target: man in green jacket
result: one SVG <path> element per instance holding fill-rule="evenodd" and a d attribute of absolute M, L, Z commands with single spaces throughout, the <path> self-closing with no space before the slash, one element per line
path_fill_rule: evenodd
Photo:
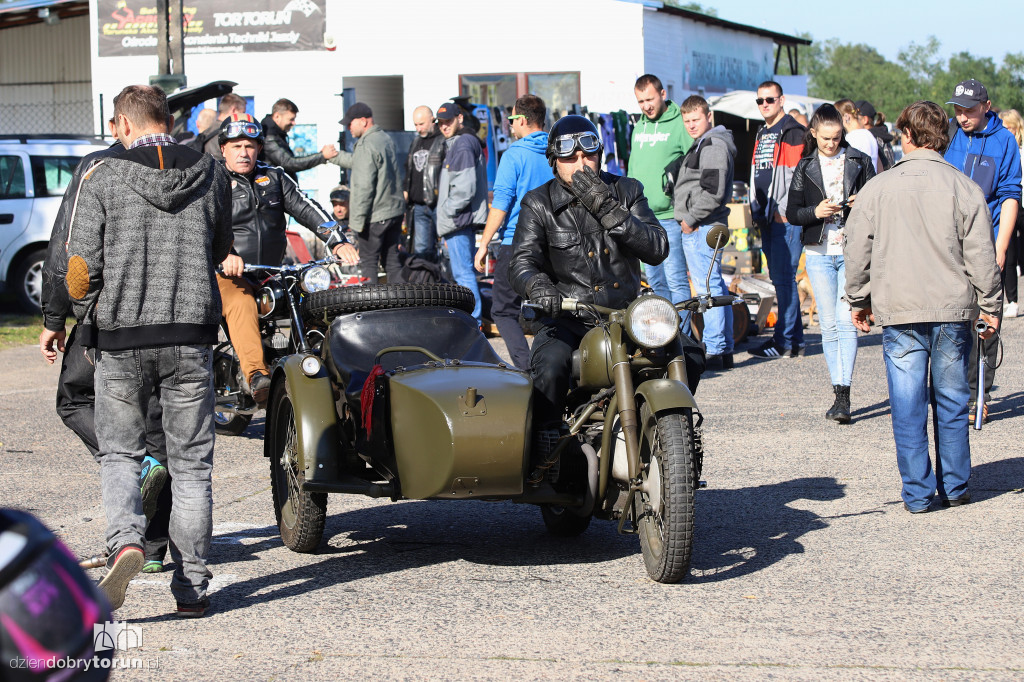
<path fill-rule="evenodd" d="M 686 261 L 682 245 L 682 233 L 680 225 L 674 218 L 672 200 L 664 184 L 666 166 L 687 153 L 694 141 L 686 131 L 678 105 L 666 98 L 666 93 L 659 78 L 651 74 L 646 74 L 638 78 L 633 89 L 643 115 L 633 130 L 627 176 L 640 181 L 650 208 L 668 234 L 669 256 L 661 265 L 645 265 L 646 280 L 655 293 L 675 303 L 690 298 Z M 688 322 L 687 313 L 682 320 Z"/>
<path fill-rule="evenodd" d="M 389 281 L 397 281 L 401 267 L 398 250 L 401 234 L 401 226 L 405 208 L 395 145 L 390 136 L 374 123 L 372 111 L 368 105 L 358 102 L 347 110 L 341 122 L 357 141 L 351 160 L 349 227 L 357 236 L 357 245 L 360 256 L 360 275 L 372 283 L 378 283 L 378 263 L 383 265 Z"/>

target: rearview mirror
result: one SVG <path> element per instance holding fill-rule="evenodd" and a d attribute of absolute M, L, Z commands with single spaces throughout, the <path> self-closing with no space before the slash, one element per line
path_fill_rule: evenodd
<path fill-rule="evenodd" d="M 727 226 L 719 224 L 712 227 L 707 234 L 706 242 L 710 248 L 715 249 L 724 248 L 729 242 L 730 233 Z"/>

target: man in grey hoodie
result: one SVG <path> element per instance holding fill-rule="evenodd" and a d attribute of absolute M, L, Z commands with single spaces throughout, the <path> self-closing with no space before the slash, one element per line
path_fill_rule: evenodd
<path fill-rule="evenodd" d="M 727 291 L 721 271 L 721 253 L 712 261 L 715 251 L 706 244 L 707 232 L 715 225 L 725 224 L 730 211 L 726 204 L 731 197 L 736 149 L 732 133 L 722 126 L 713 126 L 709 103 L 702 97 L 695 95 L 687 98 L 680 106 L 684 126 L 695 142 L 684 157 L 674 188 L 674 219 L 680 223 L 683 248 L 690 276 L 699 294 L 706 294 L 707 272 L 711 269 L 710 290 L 711 295 L 727 295 Z M 706 347 L 708 366 L 712 367 L 717 363 L 724 369 L 733 368 L 733 315 L 730 307 L 714 307 L 704 313 L 703 341 Z"/>
<path fill-rule="evenodd" d="M 163 91 L 147 86 L 128 86 L 114 100 L 115 129 L 125 152 L 98 162 L 83 178 L 75 198 L 67 238 L 67 288 L 78 318 L 89 323 L 90 338 L 84 344 L 95 351 L 95 425 L 100 454 L 103 501 L 107 517 L 108 573 L 99 585 L 115 610 L 123 604 L 127 585 L 143 566 L 142 540 L 146 525 L 139 484 L 142 462 L 145 455 L 146 415 L 150 396 L 157 395 L 161 404 L 174 503 L 169 523 L 172 557 L 176 566 L 171 585 L 179 616 L 195 617 L 205 614 L 210 573 L 206 562 L 212 534 L 212 462 L 214 438 L 212 376 L 212 345 L 217 339 L 221 308 L 213 267 L 228 255 L 232 240 L 230 186 L 226 171 L 211 157 L 176 143 L 165 128 L 169 113 Z"/>

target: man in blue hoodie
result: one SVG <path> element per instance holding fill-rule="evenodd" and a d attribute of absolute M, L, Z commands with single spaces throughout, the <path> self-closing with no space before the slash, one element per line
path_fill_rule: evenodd
<path fill-rule="evenodd" d="M 962 171 L 977 183 L 983 192 L 990 211 L 994 233 L 997 264 L 1001 269 L 1005 267 L 1006 254 L 1014 228 L 1022 195 L 1022 180 L 1020 152 L 1013 134 L 1003 126 L 1001 119 L 992 111 L 986 87 L 974 78 L 958 83 L 948 103 L 954 106 L 955 116 L 950 122 L 950 143 L 944 154 L 945 160 Z M 984 344 L 986 360 L 985 393 L 982 419 L 987 422 L 987 405 L 993 383 L 999 345 L 997 337 L 990 337 Z M 969 370 L 969 381 L 972 398 L 977 395 L 978 363 L 975 345 Z M 975 413 L 972 405 L 970 411 L 972 421 Z"/>
<path fill-rule="evenodd" d="M 480 244 L 474 259 L 477 270 L 483 272 L 487 254 L 487 247 L 494 235 L 500 231 L 501 244 L 499 248 L 492 291 L 491 317 L 494 321 L 516 367 L 523 369 L 529 369 L 530 349 L 518 320 L 522 300 L 512 288 L 507 275 L 512 249 L 512 242 L 518 220 L 521 200 L 526 193 L 551 179 L 551 171 L 545 154 L 548 138 L 543 128 L 546 117 L 546 105 L 540 97 L 528 94 L 517 99 L 509 116 L 510 130 L 516 140 L 503 155 L 499 164 L 493 188 L 493 199 Z"/>

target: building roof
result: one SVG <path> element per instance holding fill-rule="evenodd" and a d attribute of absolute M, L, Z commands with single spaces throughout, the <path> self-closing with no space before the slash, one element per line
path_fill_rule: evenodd
<path fill-rule="evenodd" d="M 0 30 L 25 25 L 46 22 L 48 14 L 50 23 L 63 18 L 88 15 L 89 11 L 89 4 L 87 0 L 0 0 Z M 41 14 L 41 10 L 48 11 Z"/>
<path fill-rule="evenodd" d="M 655 0 L 622 0 L 628 2 L 636 2 L 657 11 L 685 18 L 710 25 L 752 34 L 770 38 L 779 46 L 796 46 L 813 44 L 811 40 L 734 22 L 698 12 L 677 7 Z"/>

